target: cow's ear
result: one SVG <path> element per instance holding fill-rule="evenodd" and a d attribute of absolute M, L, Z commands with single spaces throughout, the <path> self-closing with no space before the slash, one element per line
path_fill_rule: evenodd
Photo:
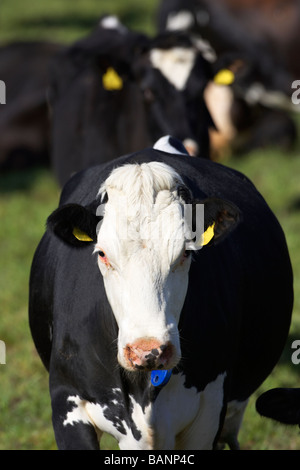
<path fill-rule="evenodd" d="M 205 200 L 195 202 L 194 204 L 204 204 L 204 231 L 202 235 L 195 243 L 196 244 L 195 248 L 198 249 L 206 245 L 213 245 L 218 243 L 228 236 L 231 231 L 238 225 L 241 219 L 241 211 L 231 202 L 216 198 L 209 198 Z"/>
<path fill-rule="evenodd" d="M 91 212 L 89 209 L 78 204 L 68 204 L 60 207 L 53 212 L 47 219 L 47 228 L 60 238 L 69 244 L 78 247 L 82 247 L 95 242 L 97 237 L 96 228 L 100 218 Z"/>

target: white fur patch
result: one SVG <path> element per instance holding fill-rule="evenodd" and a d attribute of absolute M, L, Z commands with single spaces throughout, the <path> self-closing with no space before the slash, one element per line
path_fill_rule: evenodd
<path fill-rule="evenodd" d="M 117 439 L 121 450 L 179 449 L 186 450 L 211 449 L 219 427 L 220 416 L 223 405 L 223 386 L 226 373 L 219 375 L 216 380 L 208 384 L 202 392 L 197 392 L 195 387 L 188 388 L 184 387 L 185 375 L 173 375 L 167 385 L 162 389 L 154 403 L 150 404 L 144 409 L 135 401 L 134 397 L 130 396 L 132 408 L 132 419 L 140 436 L 139 440 L 135 437 L 123 419 L 122 423 L 123 433 L 104 415 L 109 405 L 103 406 L 82 400 L 77 396 L 70 396 L 67 401 L 75 403 L 74 410 L 68 412 L 63 425 L 75 425 L 79 422 L 93 425 L 98 430 L 109 433 Z M 112 389 L 112 395 L 119 394 L 120 389 Z"/>
<path fill-rule="evenodd" d="M 124 33 L 128 32 L 128 29 L 119 21 L 118 17 L 117 17 L 113 15 L 109 15 L 111 16 L 106 16 L 100 20 L 99 25 L 101 27 L 105 29 L 115 29 L 119 31 L 120 33 Z"/>
<path fill-rule="evenodd" d="M 182 149 L 176 148 L 176 147 L 172 145 L 172 137 L 167 135 L 160 138 L 153 146 L 154 149 L 162 151 L 173 154 L 187 155 L 188 154 L 187 150 L 183 147 Z"/>
<path fill-rule="evenodd" d="M 87 402 L 83 400 L 82 401 L 78 395 L 74 396 L 69 396 L 67 400 L 69 402 L 74 404 L 75 405 L 72 411 L 68 412 L 66 417 L 63 423 L 64 426 L 69 425 L 73 425 L 77 423 L 81 422 L 85 424 L 91 424 L 91 423 L 86 412 L 86 411 L 85 407 Z"/>
<path fill-rule="evenodd" d="M 224 424 L 219 441 L 221 447 L 227 443 L 231 450 L 239 450 L 238 435 L 239 431 L 243 418 L 246 407 L 248 403 L 248 400 L 242 401 L 233 400 L 227 404 L 227 410 Z"/>
<path fill-rule="evenodd" d="M 190 11 L 186 10 L 182 10 L 178 12 L 171 12 L 168 16 L 166 25 L 166 29 L 175 31 L 178 30 L 187 30 L 188 28 L 194 24 L 194 19 L 193 15 Z"/>
<path fill-rule="evenodd" d="M 229 140 L 233 139 L 236 134 L 236 130 L 233 125 L 230 113 L 233 102 L 233 93 L 232 88 L 228 86 L 215 84 L 214 82 L 210 82 L 206 88 L 204 94 L 204 98 L 208 109 L 217 128 L 217 132 L 225 136 Z"/>
<path fill-rule="evenodd" d="M 196 52 L 193 48 L 175 47 L 174 48 L 165 50 L 163 49 L 154 49 L 150 51 L 150 58 L 152 65 L 160 71 L 170 83 L 174 85 L 179 90 L 183 90 L 185 87 L 195 62 L 196 56 Z"/>

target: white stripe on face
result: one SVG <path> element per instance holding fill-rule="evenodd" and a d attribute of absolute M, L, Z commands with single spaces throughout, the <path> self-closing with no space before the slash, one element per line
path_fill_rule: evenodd
<path fill-rule="evenodd" d="M 166 368 L 174 367 L 180 358 L 179 336 L 177 326 L 188 286 L 188 274 L 190 263 L 190 257 L 185 256 L 185 231 L 183 215 L 183 203 L 177 193 L 177 186 L 181 180 L 171 167 L 157 162 L 140 165 L 129 165 L 116 169 L 107 180 L 105 185 L 108 196 L 104 217 L 99 231 L 96 249 L 100 251 L 99 267 L 102 272 L 107 296 L 119 327 L 118 348 L 118 360 L 123 367 L 132 370 L 138 366 L 155 369 L 162 365 Z"/>
<path fill-rule="evenodd" d="M 163 49 L 153 49 L 150 53 L 150 58 L 152 65 L 160 71 L 170 83 L 171 83 L 180 91 L 185 89 L 189 77 L 194 65 L 196 57 L 196 52 L 193 48 L 175 47 L 174 48 L 165 50 Z"/>

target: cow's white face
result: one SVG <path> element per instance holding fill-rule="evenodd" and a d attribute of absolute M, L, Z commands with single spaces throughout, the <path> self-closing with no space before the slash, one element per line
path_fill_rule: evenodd
<path fill-rule="evenodd" d="M 160 162 L 152 161 L 142 164 L 129 164 L 116 168 L 106 180 L 100 189 L 100 195 L 109 197 L 103 214 L 96 213 L 89 207 L 74 203 L 60 206 L 47 218 L 47 229 L 76 249 L 84 245 L 93 243 L 98 254 L 98 264 L 103 277 L 107 296 L 119 328 L 118 341 L 118 361 L 127 370 L 141 370 L 170 369 L 177 364 L 181 356 L 178 328 L 178 323 L 188 287 L 188 274 L 191 262 L 189 250 L 197 250 L 206 245 L 219 243 L 236 227 L 240 219 L 240 210 L 229 201 L 212 197 L 201 200 L 191 200 L 191 195 L 181 178 L 172 167 Z M 155 145 L 156 150 L 169 151 L 169 146 L 173 147 L 175 153 L 181 153 L 182 145 L 174 142 L 170 136 L 166 136 Z M 191 219 L 193 213 L 193 224 Z"/>
<path fill-rule="evenodd" d="M 179 335 L 177 326 L 187 290 L 190 255 L 185 250 L 185 229 L 183 215 L 183 202 L 176 193 L 180 179 L 173 169 L 162 163 L 152 162 L 144 165 L 129 165 L 116 169 L 106 181 L 102 189 L 108 196 L 104 217 L 99 231 L 95 250 L 98 252 L 98 264 L 103 277 L 107 296 L 119 327 L 118 346 L 118 361 L 127 370 L 169 368 L 174 367 L 180 359 L 180 348 Z"/>

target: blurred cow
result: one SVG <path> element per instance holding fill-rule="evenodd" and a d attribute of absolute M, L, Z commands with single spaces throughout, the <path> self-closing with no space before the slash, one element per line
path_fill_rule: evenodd
<path fill-rule="evenodd" d="M 243 64 L 243 81 L 240 72 L 235 79 L 235 83 L 228 88 L 214 84 L 206 92 L 207 104 L 218 129 L 220 128 L 219 134 L 214 133 L 213 144 L 214 150 L 218 152 L 221 144 L 228 144 L 240 152 L 246 152 L 254 148 L 269 145 L 280 145 L 285 149 L 294 144 L 296 137 L 296 128 L 290 116 L 290 111 L 298 111 L 297 107 L 291 103 L 291 84 L 297 73 L 297 68 L 291 66 L 291 62 L 295 62 L 294 41 L 299 44 L 298 32 L 294 18 L 300 18 L 299 2 L 293 1 L 282 2 L 266 0 L 255 2 L 251 0 L 217 0 L 187 0 L 163 0 L 159 10 L 159 31 L 168 30 L 185 31 L 190 33 L 200 49 L 219 67 L 221 61 L 232 65 L 228 57 L 235 56 L 233 68 L 237 61 Z M 218 140 L 216 149 L 215 142 L 216 136 Z M 222 122 L 217 122 L 223 116 Z"/>
<path fill-rule="evenodd" d="M 259 1 L 255 0 L 163 0 L 158 11 L 158 27 L 160 31 L 168 30 L 187 31 L 196 34 L 209 44 L 218 56 L 225 52 L 234 51 L 246 54 L 249 58 L 258 60 L 263 71 L 268 76 L 270 72 L 270 67 L 277 71 L 275 79 L 279 88 L 288 86 L 285 82 L 286 74 L 279 69 L 285 68 L 293 76 L 297 78 L 300 71 L 297 58 L 300 37 L 298 25 L 300 18 L 300 5 L 299 0 L 263 0 Z"/>
<path fill-rule="evenodd" d="M 297 131 L 295 122 L 291 113 L 292 105 L 290 99 L 277 90 L 266 90 L 257 68 L 249 59 L 240 55 L 227 53 L 216 61 L 213 67 L 215 71 L 214 78 L 207 87 L 204 94 L 207 106 L 215 122 L 216 129 L 211 129 L 210 136 L 212 151 L 212 158 L 219 158 L 232 152 L 239 155 L 247 153 L 258 148 L 264 148 L 271 146 L 279 148 L 283 151 L 290 151 L 293 147 L 297 138 Z"/>
<path fill-rule="evenodd" d="M 31 42 L 16 42 L 0 47 L 0 79 L 5 83 L 6 103 L 0 106 L 0 170 L 13 169 L 19 169 L 36 164 L 49 163 L 49 148 L 50 126 L 47 101 L 48 73 L 49 64 L 56 54 L 62 49 L 62 45 L 46 42 L 33 41 Z"/>
<path fill-rule="evenodd" d="M 164 37 L 151 39 L 143 34 L 130 31 L 113 18 L 109 17 L 101 21 L 98 28 L 89 36 L 75 43 L 58 57 L 52 71 L 52 84 L 51 99 L 53 114 L 53 167 L 60 184 L 64 184 L 71 174 L 92 165 L 108 161 L 121 154 L 129 153 L 144 147 L 150 146 L 163 135 L 171 134 L 183 141 L 192 155 L 208 156 L 208 127 L 211 123 L 208 113 L 203 103 L 202 93 L 205 86 L 205 70 L 199 72 L 203 64 L 188 40 L 177 34 L 171 39 Z M 178 61 L 180 70 L 180 85 L 173 82 L 167 70 L 161 68 L 161 57 L 166 49 L 170 52 L 184 48 L 188 53 L 181 65 L 183 54 Z M 186 107 L 190 97 L 184 91 L 188 82 L 193 95 L 192 106 L 199 105 L 203 118 L 200 126 L 194 121 L 192 111 L 190 121 L 187 116 Z M 190 76 L 193 69 L 197 69 L 196 79 Z M 178 78 L 178 66 L 172 76 Z"/>
<path fill-rule="evenodd" d="M 192 133 L 196 140 L 197 144 L 198 155 L 202 156 L 210 156 L 210 150 L 209 129 L 215 129 L 215 125 L 206 105 L 204 98 L 204 94 L 206 86 L 213 76 L 213 70 L 210 63 L 206 60 L 202 54 L 188 35 L 180 32 L 166 32 L 160 34 L 151 41 L 149 51 L 149 55 L 152 66 L 160 70 L 167 80 L 182 94 L 186 108 L 186 113 Z M 185 142 L 185 146 L 189 150 L 191 154 L 196 154 L 195 150 L 189 149 L 189 145 Z"/>

